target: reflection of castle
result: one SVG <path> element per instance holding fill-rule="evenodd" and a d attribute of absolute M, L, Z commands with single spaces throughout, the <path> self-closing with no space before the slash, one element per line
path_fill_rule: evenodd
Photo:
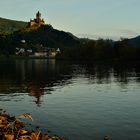
<path fill-rule="evenodd" d="M 42 98 L 41 98 L 43 94 L 44 96 L 44 89 L 32 84 L 30 85 L 29 86 L 29 96 L 34 96 L 36 99 L 35 103 L 39 106 L 40 106 L 42 102 Z"/>
<path fill-rule="evenodd" d="M 38 11 L 36 15 L 36 18 L 32 20 L 31 18 L 30 21 L 28 24 L 29 27 L 36 26 L 40 26 L 45 24 L 45 23 L 44 19 L 41 19 L 41 13 Z"/>

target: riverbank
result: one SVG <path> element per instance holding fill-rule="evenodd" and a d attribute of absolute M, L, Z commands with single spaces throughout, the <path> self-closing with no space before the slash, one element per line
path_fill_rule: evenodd
<path fill-rule="evenodd" d="M 61 136 L 54 135 L 50 135 L 47 133 L 43 134 L 40 130 L 39 131 L 37 127 L 36 130 L 33 130 L 27 129 L 29 124 L 28 124 L 26 120 L 29 119 L 27 120 L 33 121 L 33 119 L 31 115 L 26 113 L 27 114 L 23 114 L 18 117 L 12 116 L 5 112 L 6 111 L 1 111 L 0 114 L 0 139 L 3 140 L 1 139 L 8 140 L 68 140 L 68 139 L 60 137 Z"/>
<path fill-rule="evenodd" d="M 14 55 L 10 55 L 4 56 L 6 55 L 0 55 L 0 59 L 10 59 L 8 58 L 13 59 L 55 59 L 55 57 L 39 56 L 24 56 Z"/>

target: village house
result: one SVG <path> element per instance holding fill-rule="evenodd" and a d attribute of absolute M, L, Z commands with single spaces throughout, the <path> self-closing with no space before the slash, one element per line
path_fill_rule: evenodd
<path fill-rule="evenodd" d="M 39 57 L 39 56 L 42 57 L 42 56 L 51 58 L 55 58 L 55 57 L 59 52 L 60 54 L 60 49 L 58 48 L 59 49 L 52 48 L 40 47 L 40 48 L 36 53 L 35 51 L 34 56 Z"/>

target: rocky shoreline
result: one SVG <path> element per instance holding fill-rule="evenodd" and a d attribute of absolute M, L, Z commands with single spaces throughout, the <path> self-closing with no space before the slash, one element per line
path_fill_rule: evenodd
<path fill-rule="evenodd" d="M 37 130 L 28 130 L 26 127 L 29 125 L 27 124 L 23 121 L 21 120 L 25 120 L 28 119 L 32 121 L 33 121 L 33 119 L 31 115 L 26 113 L 21 115 L 20 116 L 16 118 L 15 116 L 12 116 L 5 112 L 6 111 L 1 111 L 0 114 L 0 139 L 3 140 L 68 140 L 68 139 L 55 135 L 50 135 L 47 133 L 43 134 L 41 131 Z"/>

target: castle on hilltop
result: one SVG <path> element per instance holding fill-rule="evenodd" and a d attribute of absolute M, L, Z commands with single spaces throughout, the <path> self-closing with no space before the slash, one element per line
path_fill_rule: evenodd
<path fill-rule="evenodd" d="M 36 26 L 40 26 L 45 24 L 45 23 L 44 19 L 41 19 L 41 13 L 38 11 L 36 14 L 36 18 L 34 19 L 30 19 L 30 22 L 28 24 L 29 27 Z"/>

